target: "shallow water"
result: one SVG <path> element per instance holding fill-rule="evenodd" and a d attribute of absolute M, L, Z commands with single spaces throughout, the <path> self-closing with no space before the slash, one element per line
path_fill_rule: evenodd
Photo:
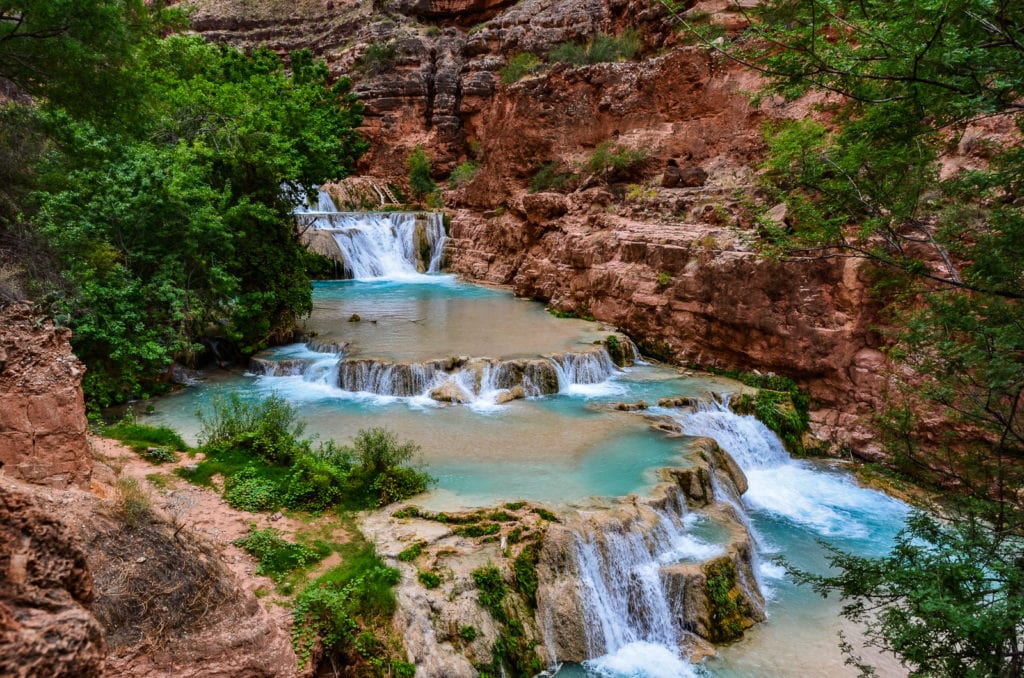
<path fill-rule="evenodd" d="M 159 400 L 149 422 L 168 424 L 194 441 L 200 427 L 195 412 L 208 408 L 213 397 L 232 391 L 254 398 L 276 393 L 297 406 L 309 434 L 346 443 L 361 429 L 382 426 L 420 445 L 427 470 L 439 480 L 435 490 L 422 502 L 434 509 L 484 505 L 506 500 L 527 499 L 555 505 L 585 501 L 590 496 L 614 497 L 647 490 L 657 481 L 656 470 L 662 466 L 684 464 L 685 441 L 651 430 L 648 421 L 635 414 L 608 410 L 607 403 L 673 396 L 699 396 L 742 389 L 737 383 L 709 376 L 684 375 L 664 366 L 640 365 L 617 372 L 611 379 L 595 384 L 567 386 L 565 393 L 496 405 L 484 400 L 461 406 L 441 405 L 423 394 L 407 398 L 343 391 L 329 373 L 338 357 L 308 350 L 303 344 L 273 348 L 265 354 L 271 360 L 300 359 L 316 362 L 316 368 L 303 375 L 276 377 L 229 374 L 211 375 L 205 383 Z M 317 327 L 319 342 L 352 342 L 349 356 L 369 353 L 361 347 L 374 346 L 374 355 L 396 360 L 421 360 L 455 354 L 482 355 L 473 349 L 486 348 L 490 357 L 532 357 L 573 349 L 589 349 L 610 331 L 596 323 L 550 316 L 539 304 L 516 299 L 509 293 L 461 283 L 449 277 L 419 276 L 414 282 L 346 281 L 317 284 L 314 289 L 315 311 L 309 325 Z M 364 320 L 349 323 L 351 313 L 358 313 Z"/>
<path fill-rule="evenodd" d="M 559 323 L 538 303 L 517 298 L 506 292 L 463 283 L 450 276 L 419 276 L 413 280 L 337 281 L 314 283 L 314 310 L 306 324 L 307 329 L 316 333 L 321 341 L 351 341 L 350 355 L 404 361 L 420 361 L 461 355 L 473 357 L 531 357 L 579 348 L 607 336 L 609 328 L 602 328 L 599 324 L 576 319 L 563 319 Z M 361 321 L 349 322 L 352 315 L 358 315 Z"/>
<path fill-rule="evenodd" d="M 588 503 L 591 496 L 616 496 L 646 491 L 655 483 L 657 467 L 681 464 L 687 440 L 652 431 L 644 415 L 609 410 L 608 403 L 721 393 L 743 390 L 737 383 L 705 375 L 687 375 L 659 365 L 637 365 L 599 384 L 573 385 L 559 394 L 498 405 L 482 401 L 460 406 L 440 405 L 424 395 L 405 398 L 342 391 L 330 377 L 336 358 L 295 346 L 275 348 L 272 356 L 317 361 L 317 368 L 303 376 L 261 377 L 222 373 L 157 402 L 151 422 L 169 424 L 193 440 L 198 430 L 195 410 L 207 408 L 215 395 L 233 390 L 254 399 L 275 392 L 296 405 L 311 434 L 345 443 L 361 429 L 382 425 L 420 445 L 427 470 L 439 479 L 436 489 L 416 503 L 438 510 L 526 498 L 551 505 Z M 661 644 L 631 643 L 582 667 L 567 665 L 559 675 L 616 678 L 709 675 L 731 678 L 855 676 L 838 651 L 836 633 L 841 629 L 856 640 L 856 630 L 838 618 L 838 602 L 823 601 L 806 588 L 795 587 L 772 558 L 784 554 L 795 566 L 821 571 L 826 565 L 820 540 L 863 554 L 883 553 L 902 523 L 907 508 L 880 493 L 858 487 L 848 474 L 826 465 L 791 460 L 773 435 L 751 417 L 738 417 L 713 408 L 695 414 L 656 408 L 650 413 L 675 418 L 688 434 L 713 436 L 747 472 L 751 487 L 742 501 L 759 547 L 761 580 L 768 598 L 768 619 L 702 666 L 690 665 Z M 411 276 L 409 280 L 317 283 L 314 290 L 315 311 L 307 326 L 324 342 L 349 342 L 351 356 L 373 356 L 399 361 L 419 361 L 451 356 L 527 357 L 588 348 L 611 331 L 595 323 L 551 317 L 539 304 L 516 299 L 506 292 L 467 285 L 448 277 Z M 692 520 L 688 553 L 711 547 L 721 540 L 721 528 L 711 521 Z M 880 676 L 905 675 L 892 660 L 877 662 Z M 362 321 L 347 321 L 354 312 Z"/>

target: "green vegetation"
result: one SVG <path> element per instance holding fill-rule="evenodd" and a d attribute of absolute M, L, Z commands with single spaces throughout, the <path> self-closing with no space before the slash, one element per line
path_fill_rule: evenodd
<path fill-rule="evenodd" d="M 103 436 L 120 440 L 137 451 L 141 451 L 149 447 L 154 446 L 183 451 L 189 448 L 177 433 L 168 427 L 164 426 L 156 427 L 137 423 L 133 419 L 127 418 L 111 426 L 103 427 L 102 432 Z"/>
<path fill-rule="evenodd" d="M 385 43 L 371 43 L 366 49 L 361 60 L 361 64 L 364 71 L 369 75 L 373 76 L 382 74 L 390 71 L 396 66 L 398 55 L 398 45 L 396 41 L 389 41 Z"/>
<path fill-rule="evenodd" d="M 766 204 L 786 203 L 785 224 L 763 219 L 759 225 L 766 254 L 782 258 L 855 257 L 869 265 L 879 300 L 889 316 L 888 354 L 897 366 L 890 374 L 888 401 L 879 419 L 887 450 L 900 471 L 940 490 L 945 499 L 936 516 L 913 515 L 889 556 L 874 560 L 833 552 L 831 561 L 839 573 L 829 576 L 802 575 L 821 592 L 841 595 L 846 617 L 866 623 L 866 642 L 893 654 L 915 675 L 1007 676 L 1024 674 L 1024 635 L 1022 506 L 1024 439 L 1024 205 L 1020 200 L 1024 146 L 1017 135 L 996 144 L 970 142 L 969 124 L 992 118 L 1024 131 L 1024 48 L 1024 4 L 985 1 L 867 3 L 844 0 L 774 1 L 762 3 L 744 41 L 725 46 L 741 59 L 755 62 L 772 80 L 769 92 L 792 98 L 810 90 L 845 95 L 829 99 L 829 126 L 805 120 L 768 127 L 768 155 L 764 168 Z M 940 158 L 960 144 L 983 162 L 949 174 L 941 172 Z"/>
<path fill-rule="evenodd" d="M 642 40 L 637 32 L 631 29 L 625 31 L 619 36 L 599 34 L 586 43 L 568 42 L 562 43 L 553 48 L 548 55 L 548 61 L 552 63 L 559 62 L 566 63 L 578 67 L 584 65 L 632 59 L 642 47 Z"/>
<path fill-rule="evenodd" d="M 310 185 L 347 174 L 366 146 L 356 135 L 362 107 L 348 92 L 348 81 L 330 82 L 327 67 L 303 51 L 288 56 L 288 64 L 265 48 L 248 54 L 174 33 L 187 25 L 180 12 L 140 0 L 20 1 L 5 9 L 0 31 L 0 76 L 6 93 L 0 112 L 0 178 L 6 187 L 0 199 L 0 256 L 5 298 L 33 297 L 73 331 L 73 348 L 89 368 L 82 383 L 93 407 L 160 392 L 171 361 L 191 362 L 201 359 L 210 340 L 245 356 L 293 330 L 294 321 L 311 308 L 307 259 L 292 230 L 291 202 Z"/>
<path fill-rule="evenodd" d="M 431 160 L 421 146 L 417 145 L 407 158 L 406 165 L 409 172 L 408 179 L 411 192 L 417 200 L 422 200 L 427 196 L 435 193 L 438 189 L 431 176 L 432 170 Z"/>
<path fill-rule="evenodd" d="M 605 141 L 598 145 L 594 151 L 587 159 L 584 166 L 592 174 L 609 180 L 627 178 L 636 174 L 640 169 L 647 158 L 646 152 L 640 149 L 635 149 L 616 144 L 611 141 Z"/>
<path fill-rule="evenodd" d="M 404 562 L 411 562 L 418 558 L 422 551 L 424 544 L 423 542 L 416 542 L 398 554 L 398 560 Z"/>
<path fill-rule="evenodd" d="M 255 557 L 259 563 L 256 573 L 269 576 L 278 582 L 295 570 L 305 568 L 318 562 L 332 551 L 329 545 L 321 543 L 314 548 L 301 544 L 289 542 L 281 537 L 280 532 L 271 528 L 258 529 L 252 524 L 249 533 L 246 537 L 238 539 L 234 543 Z"/>
<path fill-rule="evenodd" d="M 522 549 L 520 553 L 513 562 L 513 570 L 514 582 L 517 589 L 525 597 L 531 608 L 535 608 L 538 583 L 536 568 L 539 557 L 539 547 L 535 544 L 529 544 Z"/>
<path fill-rule="evenodd" d="M 476 667 L 481 670 L 481 675 L 500 675 L 504 672 L 510 672 L 514 675 L 535 675 L 544 668 L 535 651 L 535 643 L 526 640 L 522 623 L 508 611 L 510 604 L 506 600 L 509 590 L 500 572 L 493 564 L 473 571 L 471 575 L 478 590 L 478 600 L 483 607 L 487 609 L 500 628 L 498 636 L 493 647 L 493 663 L 488 667 Z"/>
<path fill-rule="evenodd" d="M 223 450 L 244 451 L 270 464 L 289 464 L 302 448 L 301 438 L 305 425 L 297 420 L 297 408 L 291 405 L 280 396 L 272 395 L 264 399 L 250 402 L 244 400 L 235 392 L 223 397 L 213 398 L 210 410 L 197 412 L 201 425 L 199 441 L 208 454 Z"/>
<path fill-rule="evenodd" d="M 743 634 L 744 610 L 736 593 L 736 574 L 735 565 L 729 559 L 721 559 L 705 567 L 707 595 L 712 606 L 711 615 L 711 623 L 709 627 L 709 640 L 716 643 L 734 640 Z"/>
<path fill-rule="evenodd" d="M 297 410 L 276 395 L 256 402 L 244 402 L 236 393 L 223 398 L 215 399 L 209 412 L 199 414 L 203 424 L 200 437 L 206 457 L 194 470 L 177 469 L 177 473 L 191 482 L 211 486 L 214 475 L 224 476 L 224 498 L 234 507 L 253 512 L 268 511 L 283 507 L 319 512 L 334 507 L 358 509 L 384 505 L 423 492 L 432 481 L 429 475 L 408 465 L 418 453 L 418 447 L 410 442 L 400 443 L 395 435 L 384 429 L 377 428 L 358 431 L 351 447 L 338 445 L 331 441 L 314 446 L 311 440 L 301 438 L 303 427 L 297 420 Z"/>
<path fill-rule="evenodd" d="M 540 165 L 536 172 L 530 181 L 529 188 L 532 193 L 548 191 L 560 191 L 566 188 L 569 183 L 576 177 L 571 171 L 565 170 L 558 162 L 550 161 Z"/>
<path fill-rule="evenodd" d="M 418 580 L 425 588 L 430 589 L 437 588 L 440 584 L 440 578 L 436 573 L 428 571 L 420 571 L 417 576 Z"/>
<path fill-rule="evenodd" d="M 461 639 L 467 642 L 472 642 L 478 636 L 478 632 L 475 626 L 470 625 L 466 625 L 459 628 L 459 635 Z"/>
<path fill-rule="evenodd" d="M 385 565 L 376 554 L 372 545 L 358 539 L 339 546 L 338 551 L 343 559 L 342 563 L 311 582 L 297 595 L 293 615 L 292 640 L 302 667 L 308 663 L 314 642 L 319 638 L 327 652 L 338 654 L 348 664 L 360 660 L 369 665 L 373 675 L 412 675 L 394 647 L 380 641 L 371 629 L 386 629 L 397 603 L 392 588 L 400 580 L 398 571 Z"/>
<path fill-rule="evenodd" d="M 116 513 L 128 528 L 137 528 L 151 521 L 152 513 L 152 502 L 147 492 L 134 478 L 122 477 L 116 481 Z"/>
<path fill-rule="evenodd" d="M 671 283 L 672 277 L 670 273 L 666 271 L 660 271 L 657 275 L 656 282 L 659 287 L 665 287 Z"/>
<path fill-rule="evenodd" d="M 536 55 L 529 52 L 522 52 L 516 54 L 509 58 L 508 64 L 499 71 L 502 83 L 507 84 L 515 83 L 523 78 L 536 72 L 542 67 L 543 63 Z"/>
<path fill-rule="evenodd" d="M 802 455 L 806 451 L 801 437 L 809 429 L 809 417 L 805 404 L 802 410 L 797 408 L 796 403 L 800 396 L 799 390 L 789 392 L 760 389 L 755 395 L 745 394 L 739 395 L 730 404 L 732 409 L 739 414 L 751 414 L 779 436 L 787 450 L 793 454 Z"/>
<path fill-rule="evenodd" d="M 455 168 L 449 177 L 449 188 L 460 188 L 466 185 L 476 176 L 479 171 L 479 167 L 474 161 L 466 161 Z"/>

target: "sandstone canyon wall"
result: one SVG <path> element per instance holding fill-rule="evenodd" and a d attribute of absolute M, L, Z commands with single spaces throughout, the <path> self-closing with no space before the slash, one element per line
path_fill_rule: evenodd
<path fill-rule="evenodd" d="M 430 153 L 439 182 L 459 163 L 472 159 L 480 169 L 469 185 L 444 192 L 445 206 L 452 213 L 451 269 L 471 280 L 512 286 L 516 293 L 618 325 L 653 355 L 701 367 L 769 371 L 796 378 L 812 394 L 814 431 L 822 439 L 870 456 L 879 453 L 869 428 L 883 386 L 880 337 L 870 329 L 878 323 L 864 273 L 847 261 L 768 262 L 754 252 L 755 224 L 749 208 L 763 200 L 757 188 L 757 165 L 763 153 L 762 128 L 767 120 L 808 116 L 809 102 L 786 104 L 771 98 L 754 107 L 748 95 L 760 86 L 756 75 L 702 47 L 688 44 L 661 3 L 645 0 L 523 0 L 513 5 L 493 0 L 256 3 L 192 0 L 194 27 L 209 38 L 246 47 L 262 44 L 281 51 L 306 47 L 326 59 L 334 75 L 350 75 L 367 112 L 363 131 L 373 144 L 359 169 L 383 183 L 405 184 L 405 157 L 419 144 Z M 558 43 L 636 29 L 643 42 L 636 60 L 579 67 L 556 63 L 514 84 L 502 84 L 498 71 L 516 54 L 527 50 L 543 57 Z M 584 162 L 604 141 L 641 151 L 647 158 L 637 175 L 617 182 L 585 177 L 572 191 L 532 194 L 527 185 L 542 163 L 552 162 L 585 175 Z M 708 9 L 726 30 L 742 30 L 746 19 L 729 3 L 702 2 L 693 11 Z"/>

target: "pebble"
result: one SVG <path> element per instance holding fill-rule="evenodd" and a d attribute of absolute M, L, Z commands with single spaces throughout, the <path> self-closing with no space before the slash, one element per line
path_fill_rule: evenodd
<path fill-rule="evenodd" d="M 140 564 L 145 562 L 147 560 L 145 556 L 141 556 L 137 558 L 135 562 Z"/>
<path fill-rule="evenodd" d="M 281 512 L 276 512 L 270 516 L 270 520 L 273 521 L 277 521 L 283 518 L 283 516 Z"/>

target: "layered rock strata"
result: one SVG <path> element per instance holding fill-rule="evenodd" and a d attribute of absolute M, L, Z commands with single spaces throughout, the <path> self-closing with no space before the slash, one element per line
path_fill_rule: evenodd
<path fill-rule="evenodd" d="M 71 330 L 55 327 L 53 321 L 41 318 L 28 304 L 13 304 L 0 309 L 0 423 L 0 468 L 8 476 L 56 488 L 72 486 L 87 487 L 91 477 L 91 462 L 86 437 L 87 425 L 81 382 L 86 368 L 72 353 L 70 344 Z"/>

